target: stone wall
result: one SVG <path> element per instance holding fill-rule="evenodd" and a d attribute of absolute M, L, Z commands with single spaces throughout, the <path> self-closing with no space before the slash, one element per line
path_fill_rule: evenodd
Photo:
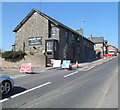
<path fill-rule="evenodd" d="M 34 55 L 28 55 L 23 58 L 25 59 L 18 59 L 12 60 L 8 60 L 2 59 L 0 56 L 0 60 L 1 64 L 0 67 L 3 69 L 19 69 L 21 65 L 21 64 L 26 63 L 30 63 L 33 65 L 31 66 L 35 68 L 44 67 L 44 63 L 45 59 L 44 59 L 43 55 L 36 54 Z"/>

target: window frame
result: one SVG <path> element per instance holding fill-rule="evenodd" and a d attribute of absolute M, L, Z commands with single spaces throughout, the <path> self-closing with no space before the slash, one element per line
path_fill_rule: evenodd
<path fill-rule="evenodd" d="M 51 29 L 51 36 L 57 35 L 57 27 L 56 26 L 52 26 Z"/>
<path fill-rule="evenodd" d="M 47 44 L 46 44 L 46 51 L 53 51 L 53 45 L 55 45 L 53 44 L 53 41 L 47 41 Z M 50 43 L 52 43 L 50 44 Z M 51 44 L 52 44 L 52 45 Z"/>

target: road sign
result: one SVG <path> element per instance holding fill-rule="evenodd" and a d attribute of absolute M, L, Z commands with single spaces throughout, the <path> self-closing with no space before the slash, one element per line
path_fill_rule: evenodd
<path fill-rule="evenodd" d="M 31 63 L 25 63 L 27 64 L 22 64 L 20 70 L 20 72 L 26 72 L 27 73 L 31 71 L 31 66 L 32 68 Z"/>
<path fill-rule="evenodd" d="M 53 65 L 53 67 L 61 67 L 61 60 L 54 60 Z"/>
<path fill-rule="evenodd" d="M 62 67 L 63 68 L 69 68 L 70 66 L 70 60 L 63 60 Z"/>

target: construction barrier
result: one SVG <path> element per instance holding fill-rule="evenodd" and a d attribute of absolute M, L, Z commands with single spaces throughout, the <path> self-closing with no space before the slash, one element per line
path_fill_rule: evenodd
<path fill-rule="evenodd" d="M 61 60 L 54 60 L 53 63 L 53 67 L 61 67 Z"/>
<path fill-rule="evenodd" d="M 62 67 L 63 69 L 70 70 L 72 69 L 72 65 L 70 61 L 71 60 L 63 60 Z"/>
<path fill-rule="evenodd" d="M 26 64 L 22 64 L 20 69 L 20 73 L 21 72 L 27 73 L 26 74 L 31 72 L 31 67 L 32 67 L 31 63 L 24 63 Z"/>

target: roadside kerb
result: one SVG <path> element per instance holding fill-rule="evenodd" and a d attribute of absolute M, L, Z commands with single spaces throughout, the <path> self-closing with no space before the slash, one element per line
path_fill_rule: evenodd
<path fill-rule="evenodd" d="M 84 71 L 94 68 L 96 66 L 108 61 L 113 59 L 113 58 L 117 58 L 115 57 L 111 58 L 105 59 L 102 59 L 102 61 L 100 60 L 96 63 L 92 63 L 92 65 L 88 65 L 80 69 L 78 69 Z"/>

